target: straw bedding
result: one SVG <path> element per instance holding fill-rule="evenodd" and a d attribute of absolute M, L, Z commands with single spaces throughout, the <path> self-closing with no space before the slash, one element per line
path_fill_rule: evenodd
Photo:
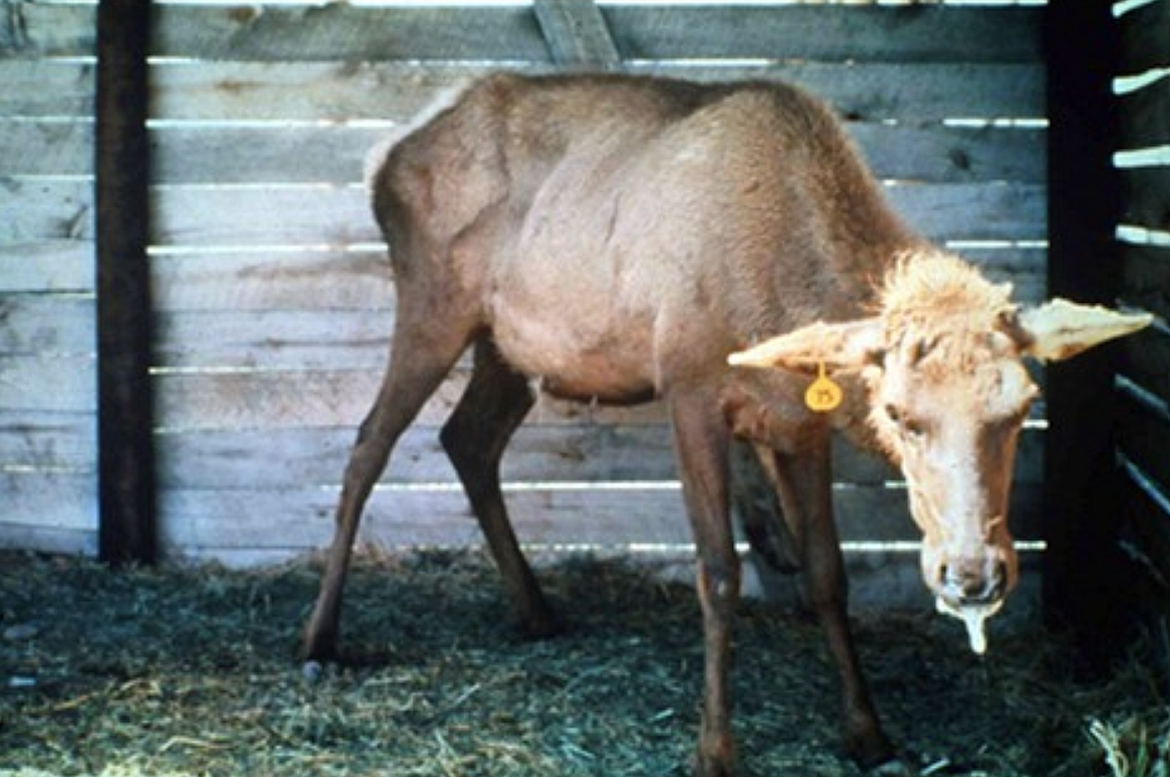
<path fill-rule="evenodd" d="M 87 560 L 0 553 L 0 773 L 23 775 L 410 775 L 462 776 L 686 775 L 697 722 L 702 665 L 700 619 L 691 587 L 663 581 L 651 565 L 582 555 L 542 564 L 539 575 L 569 629 L 562 637 L 544 642 L 522 642 L 512 629 L 496 572 L 481 554 L 363 555 L 350 577 L 343 619 L 345 662 L 306 683 L 295 655 L 298 632 L 315 595 L 319 570 L 309 560 L 261 571 L 232 571 L 217 567 L 110 570 Z M 860 615 L 855 625 L 872 688 L 890 733 L 924 775 L 1016 775 L 1168 774 L 1170 717 L 1139 655 L 1107 682 L 1075 683 L 1062 643 L 1027 617 L 996 621 L 987 659 L 969 654 L 960 624 L 925 612 Z M 746 601 L 737 634 L 733 677 L 740 756 L 744 774 L 840 777 L 859 773 L 840 751 L 836 717 L 839 703 L 819 629 L 804 614 Z"/>

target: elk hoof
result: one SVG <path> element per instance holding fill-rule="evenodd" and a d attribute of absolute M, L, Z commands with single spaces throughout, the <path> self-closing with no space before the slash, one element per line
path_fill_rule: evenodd
<path fill-rule="evenodd" d="M 870 769 L 867 773 L 873 777 L 912 777 L 919 772 L 910 768 L 905 762 L 900 759 L 895 758 L 886 761 Z"/>
<path fill-rule="evenodd" d="M 536 617 L 526 617 L 521 619 L 520 626 L 521 635 L 525 641 L 541 641 L 554 638 L 564 633 L 564 627 L 558 618 L 550 613 L 546 613 Z"/>
<path fill-rule="evenodd" d="M 700 736 L 700 740 L 693 767 L 693 774 L 697 777 L 733 777 L 735 770 L 735 749 L 733 741 L 729 734 L 711 734 L 705 733 Z"/>
<path fill-rule="evenodd" d="M 734 777 L 734 770 L 732 765 L 721 760 L 717 759 L 706 759 L 701 756 L 695 760 L 693 771 L 694 777 Z"/>
<path fill-rule="evenodd" d="M 307 660 L 302 666 L 302 677 L 305 682 L 311 685 L 316 684 L 320 679 L 324 670 L 322 665 L 319 661 L 313 660 Z"/>
<path fill-rule="evenodd" d="M 338 630 L 335 624 L 330 626 L 319 626 L 313 621 L 303 632 L 298 656 L 306 663 L 315 662 L 322 664 L 326 664 L 337 661 L 340 656 L 338 648 Z"/>
<path fill-rule="evenodd" d="M 885 777 L 904 774 L 908 775 L 912 773 L 901 761 L 890 742 L 880 728 L 866 728 L 854 733 L 846 738 L 847 751 L 857 765 L 868 774 L 878 775 Z"/>

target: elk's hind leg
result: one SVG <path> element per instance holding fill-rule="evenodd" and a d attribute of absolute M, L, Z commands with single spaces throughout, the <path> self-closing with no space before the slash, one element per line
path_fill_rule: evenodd
<path fill-rule="evenodd" d="M 501 490 L 499 465 L 507 443 L 535 401 L 526 378 L 506 365 L 492 342 L 485 337 L 476 342 L 473 374 L 467 389 L 441 433 L 441 441 L 457 472 L 514 604 L 523 631 L 527 637 L 542 638 L 558 632 L 558 625 L 521 550 L 507 513 Z"/>
<path fill-rule="evenodd" d="M 385 468 L 392 450 L 399 437 L 447 375 L 470 340 L 473 324 L 451 321 L 440 330 L 431 325 L 433 314 L 426 308 L 413 308 L 408 303 L 417 297 L 400 294 L 399 318 L 395 328 L 390 364 L 374 404 L 362 425 L 348 462 L 336 516 L 335 534 L 328 554 L 327 565 L 316 604 L 304 632 L 302 656 L 307 660 L 321 661 L 336 658 L 342 592 L 362 511 L 375 483 Z"/>

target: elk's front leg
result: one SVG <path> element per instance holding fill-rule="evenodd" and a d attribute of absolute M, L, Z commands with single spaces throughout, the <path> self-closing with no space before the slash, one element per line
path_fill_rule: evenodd
<path fill-rule="evenodd" d="M 845 745 L 850 755 L 862 766 L 871 767 L 890 762 L 894 756 L 893 749 L 880 724 L 861 670 L 847 616 L 847 581 L 832 510 L 830 452 L 830 435 L 827 428 L 818 428 L 800 435 L 800 443 L 790 452 L 777 453 L 776 459 L 781 501 L 786 514 L 798 525 L 809 599 L 825 632 L 831 654 L 837 667 L 843 692 Z"/>
<path fill-rule="evenodd" d="M 713 402 L 704 396 L 671 400 L 671 414 L 685 497 L 697 548 L 697 587 L 703 615 L 705 658 L 703 712 L 695 769 L 698 777 L 723 777 L 732 773 L 735 759 L 733 739 L 730 728 L 731 705 L 728 690 L 728 675 L 731 656 L 731 633 L 740 587 L 740 564 L 734 545 L 729 518 L 728 469 L 729 433 Z"/>

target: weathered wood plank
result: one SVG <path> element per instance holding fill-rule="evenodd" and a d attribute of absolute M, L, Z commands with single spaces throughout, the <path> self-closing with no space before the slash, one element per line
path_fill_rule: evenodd
<path fill-rule="evenodd" d="M 958 62 L 925 63 L 917 61 L 882 63 L 850 61 L 844 64 L 793 61 L 769 65 L 765 68 L 712 68 L 696 71 L 689 67 L 646 66 L 657 72 L 695 72 L 696 78 L 781 78 L 805 86 L 829 102 L 842 115 L 857 121 L 894 120 L 909 123 L 955 118 L 978 119 L 1037 119 L 1045 115 L 1043 66 L 1037 63 L 1025 64 Z"/>
<path fill-rule="evenodd" d="M 94 286 L 94 274 L 93 243 L 87 240 L 40 240 L 33 242 L 0 243 L 0 292 L 8 293 L 21 292 L 54 293 L 92 293 Z"/>
<path fill-rule="evenodd" d="M 93 412 L 98 408 L 95 395 L 96 377 L 95 360 L 90 356 L 73 356 L 66 358 L 48 358 L 0 355 L 0 408 L 15 411 L 42 411 Z"/>
<path fill-rule="evenodd" d="M 199 295 L 206 308 L 191 310 L 160 309 L 155 319 L 154 365 L 171 369 L 342 370 L 382 370 L 387 361 L 396 305 L 391 287 L 386 278 L 379 282 L 341 273 L 321 279 L 317 288 L 324 301 L 310 301 L 298 308 L 295 297 L 274 298 L 266 308 L 248 308 L 235 305 L 232 274 L 226 270 L 211 287 L 224 291 L 221 297 Z M 35 353 L 42 344 L 55 350 L 88 348 L 92 336 L 85 313 L 88 306 L 79 301 L 68 322 L 70 332 L 52 333 L 54 307 L 48 302 L 32 301 L 18 308 L 22 316 L 8 327 L 0 320 L 0 345 L 7 339 L 16 348 Z M 1042 296 L 1043 278 L 1038 267 L 1022 268 L 989 268 L 987 274 L 996 282 L 1011 281 L 1019 291 L 1035 290 L 1036 294 L 1022 297 L 1033 300 Z M 359 306 L 339 305 L 352 293 L 361 295 Z M 35 321 L 41 322 L 36 332 L 25 327 Z M 376 285 L 371 289 L 352 290 L 353 286 Z M 161 285 L 156 274 L 156 288 Z"/>
<path fill-rule="evenodd" d="M 1119 97 L 1121 128 L 1120 146 L 1124 149 L 1138 149 L 1170 144 L 1170 76 L 1167 76 L 1141 89 Z M 1165 55 L 1170 62 L 1170 54 Z"/>
<path fill-rule="evenodd" d="M 356 429 L 375 398 L 381 379 L 381 370 L 295 372 L 291 371 L 163 373 L 156 376 L 159 426 L 170 430 L 238 429 L 260 430 L 284 427 L 342 427 Z M 560 401 L 543 396 L 528 418 L 537 423 L 579 422 L 590 418 L 609 423 L 662 423 L 662 408 L 654 404 L 631 407 L 600 407 Z M 444 422 L 465 388 L 468 373 L 457 368 L 420 412 L 418 423 L 436 425 Z M 0 401 L 5 397 L 0 386 Z"/>
<path fill-rule="evenodd" d="M 307 186 L 238 188 L 186 187 L 156 189 L 154 193 L 155 220 L 152 226 L 152 244 L 165 246 L 266 245 L 335 246 L 378 241 L 381 237 L 371 216 L 367 192 L 360 186 L 317 187 Z"/>
<path fill-rule="evenodd" d="M 1122 291 L 1125 301 L 1161 315 L 1163 319 L 1170 320 L 1170 249 L 1149 246 L 1123 245 L 1122 250 Z"/>
<path fill-rule="evenodd" d="M 175 430 L 243 429 L 252 430 L 291 427 L 343 427 L 356 429 L 375 398 L 381 382 L 382 368 L 361 370 L 321 370 L 317 371 L 232 369 L 200 371 L 163 371 L 155 376 L 160 427 Z M 554 399 L 544 394 L 528 416 L 530 422 L 555 424 L 589 422 L 620 424 L 663 423 L 663 409 L 656 403 L 626 407 L 585 404 Z M 442 425 L 461 396 L 470 372 L 459 364 L 419 413 L 418 424 Z M 58 408 L 34 403 L 27 406 L 34 409 L 90 409 L 72 406 Z M 35 360 L 9 359 L 16 366 Z M 39 371 L 51 375 L 47 367 Z M 0 400 L 6 395 L 0 387 Z"/>
<path fill-rule="evenodd" d="M 1166 596 L 1167 582 L 1170 578 L 1170 517 L 1162 498 L 1170 493 L 1161 483 L 1144 483 L 1139 486 L 1131 476 L 1126 482 L 1126 514 L 1132 534 L 1128 538 L 1153 566 L 1152 570 L 1143 564 L 1135 565 L 1135 573 L 1157 584 L 1143 592 L 1148 597 L 1153 589 L 1153 596 L 1140 603 L 1152 607 L 1170 616 L 1170 599 Z M 1152 581 L 1148 577 L 1151 571 L 1158 571 L 1160 578 Z"/>
<path fill-rule="evenodd" d="M 152 243 L 163 246 L 202 246 L 265 245 L 338 246 L 379 241 L 380 237 L 369 211 L 366 192 L 360 187 L 317 187 L 308 186 L 219 188 L 213 187 L 183 187 L 155 189 Z M 888 188 L 889 201 L 915 227 L 932 239 L 995 240 L 1036 240 L 1045 238 L 1045 186 L 1033 184 L 998 184 L 910 185 Z M 46 206 L 46 232 L 56 223 L 61 228 L 63 204 L 56 203 L 56 222 L 47 218 L 54 211 Z M 0 198 L 0 215 L 5 203 Z"/>
<path fill-rule="evenodd" d="M 205 62 L 196 65 L 159 63 L 152 70 L 152 112 L 157 119 L 187 121 L 255 121 L 259 120 L 336 121 L 371 120 L 405 123 L 429 105 L 436 97 L 501 68 L 484 65 L 407 64 L 390 62 L 337 63 L 333 62 Z M 744 65 L 668 63 L 645 62 L 627 66 L 626 71 L 706 81 L 779 80 L 800 84 L 830 101 L 841 114 L 863 121 L 896 120 L 922 122 L 951 118 L 1038 118 L 1044 115 L 1044 71 L 1039 64 L 928 63 L 910 62 L 877 63 L 857 62 L 833 64 L 799 61 Z M 511 66 L 505 69 L 534 74 L 555 72 L 553 65 Z"/>
<path fill-rule="evenodd" d="M 387 134 L 386 129 L 349 126 L 291 126 L 204 127 L 187 125 L 157 130 L 151 134 L 157 164 L 152 175 L 156 183 L 175 184 L 224 184 L 260 182 L 293 183 L 325 182 L 341 185 L 362 183 L 364 158 L 370 148 Z"/>
<path fill-rule="evenodd" d="M 165 453 L 160 478 L 167 489 L 270 489 L 312 485 L 337 488 L 357 430 L 339 429 L 284 429 L 267 431 L 263 435 L 233 431 L 164 435 L 158 439 Z M 509 445 L 502 474 L 506 480 L 525 482 L 561 481 L 582 483 L 616 481 L 676 480 L 669 430 L 664 424 L 625 427 L 606 425 L 523 425 Z M 386 484 L 457 484 L 457 477 L 439 443 L 437 426 L 413 425 L 396 446 L 393 461 L 380 482 Z"/>
<path fill-rule="evenodd" d="M 0 515 L 0 545 L 5 544 L 3 538 L 7 532 L 40 528 L 72 532 L 86 532 L 96 529 L 96 477 L 86 473 L 0 472 L 0 493 L 4 494 L 4 508 Z"/>
<path fill-rule="evenodd" d="M 1170 337 L 1164 329 L 1151 327 L 1127 338 L 1123 347 L 1124 359 L 1120 369 L 1124 375 L 1164 401 L 1170 401 Z"/>
<path fill-rule="evenodd" d="M 277 490 L 288 487 L 338 487 L 357 431 L 353 428 L 286 428 L 259 431 L 210 431 L 159 435 L 160 480 L 164 488 L 186 490 Z M 663 423 L 622 426 L 603 423 L 556 424 L 526 423 L 521 426 L 507 448 L 501 473 L 505 481 L 516 483 L 564 482 L 580 484 L 643 481 L 673 481 L 678 478 L 669 427 Z M 385 484 L 457 484 L 457 477 L 439 443 L 439 427 L 415 424 L 405 432 L 381 481 Z M 903 479 L 896 469 L 875 455 L 840 440 L 834 447 L 834 480 L 841 485 L 878 486 Z M 1043 431 L 1028 428 L 1022 435 L 1015 471 L 1015 483 L 1039 485 L 1042 475 Z"/>
<path fill-rule="evenodd" d="M 14 411 L 0 408 L 0 469 L 11 472 L 59 472 L 96 473 L 96 422 L 93 413 Z"/>
<path fill-rule="evenodd" d="M 95 91 L 94 69 L 91 65 L 79 62 L 42 59 L 4 59 L 0 50 L 0 81 L 5 87 L 0 94 L 0 115 L 7 118 L 22 117 L 68 117 L 83 120 L 92 120 Z"/>
<path fill-rule="evenodd" d="M 958 183 L 1007 181 L 1036 184 L 1046 181 L 1044 135 L 1042 131 L 990 127 L 975 129 L 941 126 L 912 127 L 862 123 L 850 123 L 848 127 L 872 170 L 880 178 L 935 183 Z"/>
<path fill-rule="evenodd" d="M 1129 565 L 1127 571 L 1131 575 L 1129 588 L 1133 600 L 1131 610 L 1140 612 L 1144 623 L 1155 633 L 1170 620 L 1170 599 L 1167 595 L 1167 582 L 1170 578 L 1170 517 L 1159 503 L 1133 482 L 1126 482 L 1125 489 L 1126 516 L 1129 529 L 1127 539 L 1144 558 Z M 1170 658 L 1163 647 L 1161 658 L 1163 667 Z"/>
<path fill-rule="evenodd" d="M 1161 413 L 1153 412 L 1133 400 L 1129 395 L 1122 393 L 1119 397 L 1116 411 L 1119 430 L 1119 447 L 1127 458 L 1137 465 L 1170 495 L 1170 418 Z"/>
<path fill-rule="evenodd" d="M 474 66 L 372 62 L 285 62 L 275 63 L 207 61 L 196 66 L 160 63 L 152 69 L 152 115 L 159 121 L 343 121 L 366 120 L 405 123 L 429 105 L 437 96 L 459 88 L 498 68 L 487 65 Z M 550 66 L 540 72 L 552 72 Z"/>
<path fill-rule="evenodd" d="M 1040 12 L 1034 8 L 968 8 L 919 6 L 908 8 L 825 6 L 730 7 L 715 5 L 666 8 L 653 6 L 604 7 L 603 13 L 623 59 L 659 59 L 731 57 L 828 60 L 1022 62 L 1040 60 Z M 160 8 L 154 53 L 162 56 L 252 60 L 370 60 L 403 59 L 548 61 L 548 53 L 531 7 L 484 8 L 411 7 L 375 9 L 333 4 L 309 8 L 274 8 L 167 6 Z"/>
<path fill-rule="evenodd" d="M 909 8 L 828 6 L 714 7 L 607 7 L 603 13 L 624 59 L 657 59 L 737 57 L 827 60 L 1026 62 L 1040 60 L 1040 8 L 978 8 L 915 6 Z M 533 14 L 529 8 L 413 8 L 379 9 L 333 4 L 324 7 L 292 8 L 241 6 L 161 6 L 157 15 L 154 53 L 159 56 L 247 60 L 332 60 L 441 59 L 546 61 L 548 56 Z M 0 54 L 7 56 L 84 56 L 94 52 L 95 7 L 5 2 L 6 14 L 18 22 L 0 26 Z"/>
<path fill-rule="evenodd" d="M 156 377 L 157 422 L 162 429 L 186 430 L 229 429 L 259 430 L 286 425 L 299 425 L 323 427 L 344 426 L 356 428 L 376 395 L 381 377 L 371 370 L 342 372 L 286 373 L 269 372 L 254 373 L 161 374 Z M 420 419 L 425 423 L 445 419 L 457 400 L 461 389 L 448 380 L 423 410 Z"/>
<path fill-rule="evenodd" d="M 329 490 L 238 491 L 171 491 L 163 492 L 163 538 L 166 543 L 183 547 L 222 547 L 281 548 L 307 550 L 326 546 L 332 535 L 336 493 Z M 618 493 L 530 491 L 508 494 L 513 521 L 522 540 L 580 544 L 591 543 L 613 547 L 633 541 L 668 544 L 690 541 L 678 491 L 631 490 Z M 481 541 L 480 529 L 468 510 L 466 499 L 460 492 L 378 491 L 371 495 L 359 533 L 358 544 L 375 543 L 388 547 L 476 545 Z"/>
<path fill-rule="evenodd" d="M 615 548 L 631 545 L 677 545 L 691 542 L 680 489 L 629 489 L 613 490 L 520 490 L 506 493 L 513 524 L 523 543 L 550 545 L 590 545 Z M 185 547 L 237 547 L 311 550 L 327 546 L 332 535 L 335 494 L 328 491 L 218 491 L 220 492 L 168 491 L 163 493 L 163 543 Z M 463 494 L 457 491 L 376 490 L 369 501 L 359 533 L 358 544 L 371 543 L 387 548 L 425 546 L 461 547 L 481 544 L 481 533 Z M 915 541 L 920 537 L 907 512 L 905 492 L 898 489 L 843 489 L 833 494 L 842 541 Z M 1013 496 L 1013 512 L 1025 529 L 1016 532 L 1021 539 L 1030 535 L 1026 528 L 1034 515 L 1036 488 L 1018 488 Z"/>
<path fill-rule="evenodd" d="M 1047 254 L 1042 246 L 999 244 L 985 245 L 957 243 L 955 248 L 968 260 L 981 266 L 986 273 L 1002 273 L 1006 277 L 1015 276 L 1026 277 L 1038 271 L 1043 273 Z"/>
<path fill-rule="evenodd" d="M 191 125 L 163 128 L 152 133 L 155 166 L 152 177 L 156 183 L 177 184 L 278 182 L 283 183 L 361 183 L 365 156 L 370 148 L 387 134 L 387 130 L 355 126 L 280 126 L 210 127 Z M 1009 180 L 1027 183 L 1042 183 L 1045 177 L 1043 132 L 1000 128 L 971 129 L 936 125 L 919 127 L 853 123 L 848 126 L 878 178 L 944 183 Z M 86 161 L 91 138 L 86 126 L 74 130 L 65 148 L 65 131 L 52 124 L 49 136 L 36 124 L 22 125 L 14 145 L 45 156 L 41 162 L 11 163 L 29 169 L 25 172 L 58 173 Z M 0 160 L 0 174 L 5 173 L 5 163 Z"/>
<path fill-rule="evenodd" d="M 227 305 L 222 308 L 188 312 L 161 312 L 156 318 L 157 338 L 154 344 L 154 365 L 173 370 L 290 370 L 385 370 L 393 326 L 393 307 L 371 310 L 324 309 L 239 311 Z M 45 328 L 38 332 L 12 331 L 12 342 L 26 353 L 37 352 L 27 344 L 36 340 L 79 352 L 93 341 L 90 322 L 78 312 L 68 332 Z M 1034 289 L 1033 301 L 1041 297 L 1043 277 L 989 273 L 997 281 L 1011 280 L 1018 289 Z M 51 307 L 45 306 L 43 316 L 51 316 Z M 230 288 L 230 279 L 224 279 L 222 288 Z M 6 334 L 0 323 L 0 339 Z"/>
<path fill-rule="evenodd" d="M 13 294 L 0 297 L 0 351 L 9 356 L 47 356 L 62 357 L 70 355 L 92 356 L 95 350 L 94 335 L 94 302 L 93 298 L 39 294 Z"/>
<path fill-rule="evenodd" d="M 38 525 L 11 525 L 0 523 L 0 546 L 8 549 L 66 555 L 79 555 L 92 557 L 97 555 L 97 536 L 96 529 L 77 529 Z"/>
<path fill-rule="evenodd" d="M 729 6 L 623 6 L 603 9 L 621 55 L 628 60 L 645 60 L 687 58 L 758 58 L 833 61 L 1033 62 L 1042 60 L 1041 9 L 1020 7 L 977 8 L 931 5 L 900 7 L 859 6 L 814 4 L 773 7 Z"/>
<path fill-rule="evenodd" d="M 0 5 L 0 57 L 77 57 L 92 56 L 96 49 L 96 5 L 62 5 L 3 0 Z"/>
<path fill-rule="evenodd" d="M 1139 73 L 1154 67 L 1164 67 L 1168 64 L 1167 53 L 1170 49 L 1170 0 L 1157 0 L 1134 10 L 1122 16 L 1118 22 L 1121 32 L 1124 73 Z"/>
<path fill-rule="evenodd" d="M 392 315 L 394 300 L 392 273 L 384 248 L 358 251 L 300 251 L 158 255 L 152 258 L 156 308 L 161 311 L 315 311 L 356 310 L 374 318 Z M 1043 298 L 1045 287 L 1044 249 L 1005 247 L 1001 248 L 964 248 L 962 254 L 979 265 L 997 282 L 1014 282 L 1018 299 L 1033 301 Z M 0 290 L 5 280 L 0 264 Z"/>
<path fill-rule="evenodd" d="M 374 312 L 341 310 L 314 312 L 281 310 L 239 313 L 227 306 L 224 310 L 179 314 L 161 314 L 156 317 L 155 365 L 163 367 L 244 368 L 298 370 L 339 370 L 362 369 L 380 371 L 386 366 L 393 323 L 393 309 Z M 4 337 L 4 327 L 0 321 L 0 345 Z"/>
<path fill-rule="evenodd" d="M 93 176 L 93 148 L 94 134 L 92 121 L 80 122 L 49 120 L 45 121 L 0 121 L 0 176 Z"/>
<path fill-rule="evenodd" d="M 356 61 L 430 59 L 434 60 L 509 61 L 548 61 L 548 52 L 531 8 L 520 6 L 486 7 L 425 7 L 371 8 L 334 3 L 323 5 L 288 7 L 243 5 L 227 7 L 163 5 L 158 8 L 152 51 L 157 56 L 228 60 L 303 61 L 309 60 Z"/>
<path fill-rule="evenodd" d="M 23 180 L 6 179 L 0 187 L 0 245 L 8 243 L 34 243 L 44 240 L 57 241 L 92 240 L 94 235 L 93 220 L 93 188 L 91 183 L 84 181 Z"/>
<path fill-rule="evenodd" d="M 377 250 L 190 254 L 154 256 L 152 261 L 156 309 L 165 311 L 266 310 L 362 310 L 372 317 L 380 317 L 394 305 L 392 273 L 386 250 L 382 248 Z"/>
<path fill-rule="evenodd" d="M 886 190 L 890 203 L 912 227 L 933 240 L 1011 240 L 1036 241 L 1045 239 L 1047 233 L 1046 186 L 1006 183 L 990 184 L 922 185 L 895 186 Z"/>
<path fill-rule="evenodd" d="M 1123 223 L 1161 231 L 1170 231 L 1170 165 L 1150 167 L 1132 168 L 1121 170 L 1123 206 L 1124 210 L 1122 218 Z"/>

